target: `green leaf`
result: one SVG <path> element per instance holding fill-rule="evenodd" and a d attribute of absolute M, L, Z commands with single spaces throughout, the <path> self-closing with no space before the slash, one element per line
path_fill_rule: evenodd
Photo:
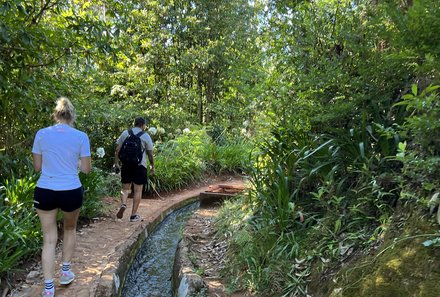
<path fill-rule="evenodd" d="M 421 97 L 423 97 L 432 92 L 436 90 L 440 87 L 439 85 L 429 85 L 429 86 L 425 88 L 421 94 Z"/>
<path fill-rule="evenodd" d="M 17 8 L 20 14 L 24 16 L 28 15 L 27 14 L 27 13 L 24 7 L 20 4 L 16 6 L 18 7 Z"/>
<path fill-rule="evenodd" d="M 334 229 L 334 233 L 337 234 L 340 230 L 341 226 L 342 222 L 341 224 L 341 219 L 337 219 L 335 223 Z"/>
<path fill-rule="evenodd" d="M 404 142 L 399 142 L 398 147 L 399 150 L 403 152 L 405 151 L 407 145 L 406 141 Z"/>
<path fill-rule="evenodd" d="M 363 159 L 364 157 L 365 159 L 365 147 L 364 142 L 359 142 L 358 146 L 359 146 L 360 153 Z"/>
<path fill-rule="evenodd" d="M 414 84 L 412 86 L 412 94 L 415 96 L 417 96 L 417 86 L 418 85 Z"/>

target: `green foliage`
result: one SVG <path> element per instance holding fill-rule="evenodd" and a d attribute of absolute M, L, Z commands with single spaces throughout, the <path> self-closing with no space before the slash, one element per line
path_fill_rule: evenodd
<path fill-rule="evenodd" d="M 237 143 L 232 143 L 221 145 L 216 145 L 215 143 L 211 143 L 205 147 L 205 159 L 207 163 L 208 168 L 217 174 L 221 174 L 226 172 L 233 173 L 240 173 L 245 172 L 248 166 L 249 162 L 250 155 L 252 148 L 249 143 L 247 143 L 244 141 L 240 141 Z"/>
<path fill-rule="evenodd" d="M 402 101 L 395 105 L 404 105 L 410 114 L 401 128 L 402 132 L 405 136 L 405 142 L 400 144 L 400 150 L 396 157 L 403 165 L 401 183 L 404 190 L 410 196 L 415 196 L 420 195 L 425 198 L 440 187 L 438 179 L 439 173 L 440 155 L 438 140 L 440 136 L 440 126 L 437 119 L 440 115 L 439 95 L 435 92 L 440 86 L 429 86 L 419 93 L 417 85 L 413 85 L 410 93 L 403 96 Z"/>
<path fill-rule="evenodd" d="M 205 129 L 197 129 L 195 126 L 191 131 L 185 132 L 174 139 L 165 142 L 156 146 L 155 151 L 155 175 L 150 177 L 151 186 L 157 191 L 168 191 L 176 189 L 181 189 L 199 180 L 205 172 L 212 170 L 216 173 L 220 173 L 224 171 L 235 172 L 242 170 L 245 166 L 246 159 L 249 156 L 251 148 L 241 142 L 220 146 L 216 145 L 208 135 Z"/>
<path fill-rule="evenodd" d="M 168 191 L 174 189 L 180 189 L 201 178 L 205 168 L 203 156 L 203 149 L 209 142 L 209 138 L 203 129 L 199 131 L 193 131 L 182 135 L 157 147 L 157 152 L 155 160 L 155 175 L 151 177 L 151 181 L 154 185 L 157 191 Z"/>
<path fill-rule="evenodd" d="M 158 191 L 182 188 L 201 178 L 204 171 L 250 173 L 253 189 L 243 203 L 245 214 L 240 214 L 240 205 L 224 218 L 224 230 L 238 230 L 230 233 L 235 254 L 231 254 L 231 286 L 251 288 L 269 295 L 307 295 L 308 264 L 324 259 L 323 269 L 344 258 L 346 247 L 361 248 L 380 238 L 386 228 L 399 197 L 410 197 L 422 203 L 439 187 L 439 112 L 437 87 L 440 75 L 439 26 L 440 1 L 434 0 L 402 1 L 339 0 L 298 1 L 128 1 L 122 2 L 59 1 L 46 5 L 42 2 L 20 0 L 0 4 L 0 150 L 0 182 L 26 175 L 30 167 L 30 149 L 36 130 L 51 124 L 49 115 L 57 97 L 63 95 L 71 98 L 78 111 L 76 126 L 90 136 L 93 158 L 98 147 L 105 148 L 106 156 L 93 162 L 100 170 L 81 178 L 86 189 L 84 216 L 93 217 L 101 207 L 99 196 L 117 190 L 104 171 L 112 165 L 116 138 L 140 115 L 150 119 L 150 127 L 163 128 L 154 137 L 157 175 L 151 178 L 151 186 Z M 211 125 L 208 136 L 204 129 L 192 128 L 201 124 Z M 181 132 L 186 128 L 194 130 L 187 134 Z"/>
<path fill-rule="evenodd" d="M 30 172 L 33 167 L 32 162 L 29 157 L 25 157 L 28 153 L 21 149 L 17 149 L 13 154 L 9 154 L 4 151 L 0 151 L 0 167 L 5 170 L 0 171 L 0 184 L 4 183 L 4 182 L 10 178 L 14 178 L 14 176 L 24 176 Z"/>
<path fill-rule="evenodd" d="M 2 243 L 0 250 L 0 278 L 13 271 L 26 258 L 34 255 L 41 248 L 42 240 L 41 230 L 38 216 L 33 206 L 34 189 L 39 175 L 35 174 L 29 175 L 26 178 L 6 180 L 3 186 L 0 187 L 0 239 Z M 83 206 L 80 215 L 83 218 L 92 218 L 104 214 L 106 210 L 102 202 L 101 197 L 105 194 L 109 194 L 109 187 L 104 183 L 109 181 L 102 171 L 95 169 L 88 175 L 81 174 L 81 179 L 85 192 L 85 197 Z"/>
<path fill-rule="evenodd" d="M 389 296 L 393 295 L 404 296 L 430 296 L 435 295 L 439 288 L 440 271 L 434 263 L 439 254 L 439 249 L 435 247 L 425 247 L 425 243 L 438 237 L 438 227 L 422 219 L 424 212 L 413 205 L 402 205 L 394 214 L 388 225 L 389 230 L 384 236 L 382 245 L 359 258 L 354 258 L 341 268 L 333 277 L 331 281 L 314 284 L 316 294 L 327 296 Z M 335 289 L 340 292 L 335 294 Z"/>
<path fill-rule="evenodd" d="M 435 87 L 429 87 L 422 97 L 410 84 L 417 80 L 421 89 L 438 80 L 438 65 L 432 57 L 437 56 L 437 44 L 423 24 L 417 26 L 415 16 L 429 19 L 435 15 L 439 4 L 434 1 L 421 1 L 403 8 L 391 3 L 372 5 L 366 1 L 340 1 L 294 2 L 281 1 L 269 7 L 270 23 L 266 43 L 271 66 L 265 93 L 268 115 L 276 124 L 261 142 L 261 153 L 254 163 L 251 173 L 252 190 L 249 203 L 253 219 L 244 229 L 246 241 L 241 244 L 242 231 L 232 236 L 236 251 L 230 255 L 230 267 L 236 267 L 235 275 L 247 276 L 237 285 L 257 290 L 262 289 L 269 279 L 279 279 L 267 290 L 274 292 L 305 295 L 308 278 L 287 278 L 296 275 L 281 265 L 276 268 L 269 263 L 278 257 L 272 253 L 280 248 L 284 260 L 294 262 L 294 258 L 285 251 L 295 250 L 296 256 L 317 262 L 323 259 L 322 271 L 345 258 L 348 250 L 364 248 L 381 238 L 386 230 L 402 188 L 414 189 L 422 187 L 428 192 L 439 188 L 434 176 L 438 176 L 436 135 L 437 117 Z M 273 247 L 267 246 L 269 234 L 278 239 Z M 415 44 L 411 36 L 416 32 L 422 36 Z M 240 253 L 240 249 L 246 249 L 250 262 Z M 398 144 L 405 140 L 409 140 L 406 148 Z M 413 95 L 404 95 L 411 88 Z M 403 162 L 404 176 L 400 177 Z M 402 103 L 395 104 L 402 97 Z"/>
<path fill-rule="evenodd" d="M 165 141 L 178 135 L 177 131 L 198 123 L 221 124 L 229 128 L 254 115 L 254 109 L 248 106 L 259 92 L 255 86 L 262 72 L 259 68 L 259 48 L 248 40 L 255 40 L 257 31 L 254 25 L 257 7 L 246 1 L 203 1 L 195 3 L 184 1 L 141 2 L 137 1 L 97 3 L 86 1 L 69 2 L 61 1 L 48 5 L 26 0 L 0 4 L 1 23 L 0 38 L 4 45 L 0 49 L 0 131 L 0 164 L 9 171 L 0 173 L 3 180 L 15 175 L 22 176 L 20 169 L 27 165 L 22 161 L 28 158 L 33 136 L 38 129 L 51 124 L 50 113 L 57 96 L 68 96 L 79 112 L 76 126 L 90 136 L 93 151 L 102 146 L 108 154 L 95 165 L 103 169 L 110 169 L 117 135 L 132 124 L 134 117 L 141 115 L 151 119 L 150 126 L 165 128 L 166 133 L 156 136 L 156 141 Z M 17 160 L 16 165 L 10 164 L 12 160 Z"/>
<path fill-rule="evenodd" d="M 307 277 L 310 272 L 309 262 L 292 267 L 288 265 L 280 265 L 281 259 L 293 262 L 300 257 L 310 260 L 316 257 L 337 260 L 342 259 L 348 247 L 368 245 L 369 238 L 376 238 L 383 229 L 379 228 L 389 217 L 392 205 L 396 197 L 394 180 L 388 176 L 375 171 L 378 165 L 374 150 L 368 145 L 359 145 L 375 139 L 366 130 L 363 138 L 352 131 L 351 136 L 335 138 L 324 136 L 313 138 L 307 133 L 274 127 L 270 136 L 261 145 L 261 153 L 254 158 L 254 165 L 250 173 L 252 186 L 247 204 L 249 205 L 252 219 L 246 221 L 247 214 L 242 214 L 243 221 L 248 223 L 238 232 L 231 232 L 231 240 L 236 248 L 231 254 L 231 269 L 244 280 L 236 286 L 245 286 L 249 289 L 274 294 L 304 294 L 307 290 Z M 239 269 L 243 269 L 247 272 L 243 276 Z M 235 215 L 232 214 L 230 220 L 236 221 Z M 267 289 L 269 283 L 273 284 Z"/>
<path fill-rule="evenodd" d="M 33 175 L 23 179 L 17 179 L 7 180 L 0 190 L 0 239 L 2 243 L 0 249 L 0 276 L 4 276 L 15 269 L 20 262 L 40 249 L 42 239 L 38 217 L 33 208 L 33 195 L 38 175 Z"/>
<path fill-rule="evenodd" d="M 106 210 L 102 201 L 102 197 L 105 195 L 109 195 L 108 190 L 105 186 L 109 184 L 105 181 L 110 177 L 104 172 L 97 168 L 93 168 L 89 174 L 79 173 L 80 178 L 84 191 L 84 196 L 83 205 L 81 208 L 80 215 L 81 217 L 91 219 L 99 216 L 105 214 Z"/>
<path fill-rule="evenodd" d="M 440 113 L 439 95 L 435 92 L 440 86 L 429 86 L 419 93 L 417 85 L 412 85 L 412 89 L 411 93 L 407 94 L 402 97 L 403 100 L 395 104 L 395 106 L 404 105 L 409 114 L 403 126 L 404 131 L 407 137 L 420 144 L 423 149 L 421 153 L 432 155 L 438 155 L 440 152 L 438 148 L 440 145 L 439 141 L 440 133 L 440 125 L 437 120 Z"/>

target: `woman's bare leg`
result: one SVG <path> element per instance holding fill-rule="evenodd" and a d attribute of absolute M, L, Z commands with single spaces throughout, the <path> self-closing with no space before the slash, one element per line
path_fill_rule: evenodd
<path fill-rule="evenodd" d="M 57 240 L 57 225 L 56 223 L 57 209 L 51 210 L 49 211 L 36 209 L 39 216 L 42 228 L 43 236 L 42 262 L 43 271 L 43 275 L 45 280 L 49 280 L 53 279 L 54 274 L 55 256 L 55 252 Z"/>

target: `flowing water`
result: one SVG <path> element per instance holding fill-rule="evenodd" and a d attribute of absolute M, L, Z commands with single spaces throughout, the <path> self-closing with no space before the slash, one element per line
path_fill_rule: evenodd
<path fill-rule="evenodd" d="M 198 202 L 184 207 L 172 213 L 162 222 L 161 222 L 142 244 L 126 276 L 121 296 L 126 297 L 172 297 L 172 285 L 171 281 L 175 255 L 178 243 L 181 238 L 183 229 L 187 221 L 194 211 L 200 206 Z"/>

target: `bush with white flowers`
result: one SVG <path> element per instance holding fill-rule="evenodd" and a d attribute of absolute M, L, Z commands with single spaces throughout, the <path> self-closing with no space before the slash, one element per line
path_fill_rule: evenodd
<path fill-rule="evenodd" d="M 165 134 L 165 129 L 161 127 L 160 127 L 158 128 L 157 129 L 157 133 L 161 135 Z"/>
<path fill-rule="evenodd" d="M 156 135 L 157 131 L 158 130 L 154 127 L 150 127 L 148 130 L 148 133 L 152 135 Z"/>
<path fill-rule="evenodd" d="M 98 149 L 97 147 L 96 153 L 99 158 L 103 158 L 105 155 L 105 151 L 103 147 L 99 147 Z"/>

